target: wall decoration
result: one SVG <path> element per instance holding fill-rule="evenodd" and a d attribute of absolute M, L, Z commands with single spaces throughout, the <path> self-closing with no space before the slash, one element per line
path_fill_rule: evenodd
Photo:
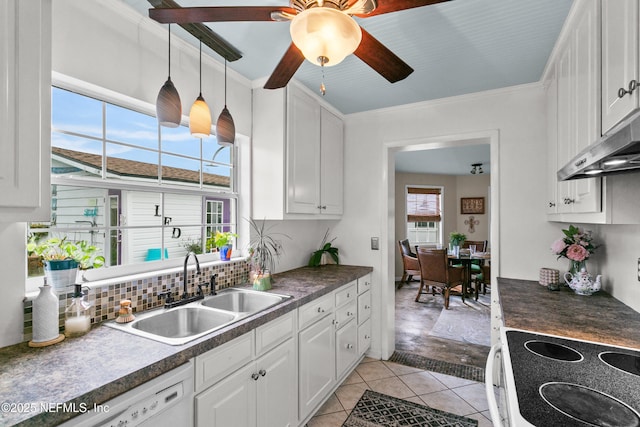
<path fill-rule="evenodd" d="M 464 221 L 465 225 L 468 225 L 468 232 L 470 233 L 474 233 L 475 231 L 475 225 L 478 225 L 480 221 L 476 220 L 475 220 L 474 216 L 469 216 L 469 219 Z"/>
<path fill-rule="evenodd" d="M 470 214 L 485 214 L 485 209 L 484 205 L 485 197 L 472 197 L 468 198 L 461 198 L 461 215 Z"/>

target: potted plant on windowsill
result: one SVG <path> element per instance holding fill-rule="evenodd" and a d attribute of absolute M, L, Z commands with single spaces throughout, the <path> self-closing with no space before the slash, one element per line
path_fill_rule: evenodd
<path fill-rule="evenodd" d="M 229 261 L 231 256 L 232 250 L 232 245 L 233 239 L 238 237 L 238 235 L 234 233 L 230 232 L 224 232 L 216 231 L 215 235 L 212 236 L 214 246 L 219 249 L 220 255 L 220 259 L 224 261 Z"/>
<path fill-rule="evenodd" d="M 313 266 L 313 267 L 330 263 L 339 264 L 339 248 L 332 246 L 333 241 L 336 239 L 334 238 L 328 241 L 327 240 L 329 236 L 329 229 L 327 229 L 322 241 L 319 249 L 313 252 L 309 260 L 308 266 Z"/>
<path fill-rule="evenodd" d="M 45 273 L 50 284 L 55 288 L 60 289 L 73 284 L 76 282 L 78 269 L 83 270 L 102 267 L 105 262 L 105 258 L 98 254 L 99 248 L 84 241 L 72 242 L 65 239 L 51 238 L 43 242 L 30 241 L 27 245 L 27 249 L 28 253 L 33 253 L 40 256 L 45 266 Z"/>
<path fill-rule="evenodd" d="M 275 267 L 275 263 L 283 252 L 282 243 L 273 236 L 279 235 L 287 238 L 291 238 L 285 234 L 279 233 L 272 233 L 270 228 L 265 228 L 265 220 L 260 225 L 251 219 L 248 219 L 253 231 L 253 234 L 250 240 L 249 251 L 250 275 L 250 280 L 255 290 L 267 290 L 271 289 L 272 278 L 271 273 Z"/>

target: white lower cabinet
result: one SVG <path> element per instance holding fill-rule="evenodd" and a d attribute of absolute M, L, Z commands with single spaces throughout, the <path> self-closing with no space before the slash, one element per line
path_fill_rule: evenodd
<path fill-rule="evenodd" d="M 333 313 L 331 313 L 299 333 L 299 419 L 303 420 L 326 398 L 331 391 L 335 383 L 335 334 Z"/>
<path fill-rule="evenodd" d="M 297 425 L 297 409 L 296 400 L 290 397 L 297 395 L 296 358 L 296 347 L 293 332 L 295 328 L 295 317 L 293 312 L 277 319 L 196 358 L 196 383 L 195 414 L 196 426 L 227 427 L 291 427 Z M 254 356 L 253 348 L 257 349 Z"/>
<path fill-rule="evenodd" d="M 340 379 L 347 374 L 348 370 L 358 358 L 358 350 L 357 346 L 358 342 L 358 326 L 355 319 L 351 319 L 346 325 L 342 325 L 336 332 L 336 375 L 337 379 Z"/>

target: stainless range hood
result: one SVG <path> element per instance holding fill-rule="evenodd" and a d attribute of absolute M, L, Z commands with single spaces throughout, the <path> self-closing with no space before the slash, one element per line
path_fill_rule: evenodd
<path fill-rule="evenodd" d="M 557 172 L 558 180 L 563 181 L 584 178 L 603 176 L 613 174 L 640 171 L 640 110 L 624 120 L 595 142 L 582 151 L 567 164 Z"/>

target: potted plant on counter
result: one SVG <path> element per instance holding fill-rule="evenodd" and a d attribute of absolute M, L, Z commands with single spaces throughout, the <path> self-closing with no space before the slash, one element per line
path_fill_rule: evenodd
<path fill-rule="evenodd" d="M 271 289 L 272 278 L 271 273 L 275 266 L 277 260 L 283 252 L 282 243 L 273 236 L 279 235 L 287 238 L 291 238 L 284 233 L 273 233 L 270 228 L 265 228 L 265 219 L 260 225 L 252 219 L 248 219 L 252 229 L 252 234 L 249 247 L 250 280 L 255 290 L 267 290 Z"/>
<path fill-rule="evenodd" d="M 330 263 L 339 264 L 339 248 L 332 246 L 333 241 L 336 239 L 334 238 L 328 241 L 329 233 L 329 229 L 327 229 L 322 241 L 319 249 L 313 252 L 308 262 L 308 266 L 316 266 L 328 264 Z"/>
<path fill-rule="evenodd" d="M 27 245 L 27 252 L 40 256 L 45 266 L 45 273 L 50 284 L 56 289 L 60 289 L 73 284 L 76 282 L 78 269 L 83 270 L 102 267 L 105 262 L 105 258 L 98 254 L 99 248 L 84 241 L 73 242 L 69 241 L 65 238 L 51 238 L 41 242 L 30 241 Z"/>

